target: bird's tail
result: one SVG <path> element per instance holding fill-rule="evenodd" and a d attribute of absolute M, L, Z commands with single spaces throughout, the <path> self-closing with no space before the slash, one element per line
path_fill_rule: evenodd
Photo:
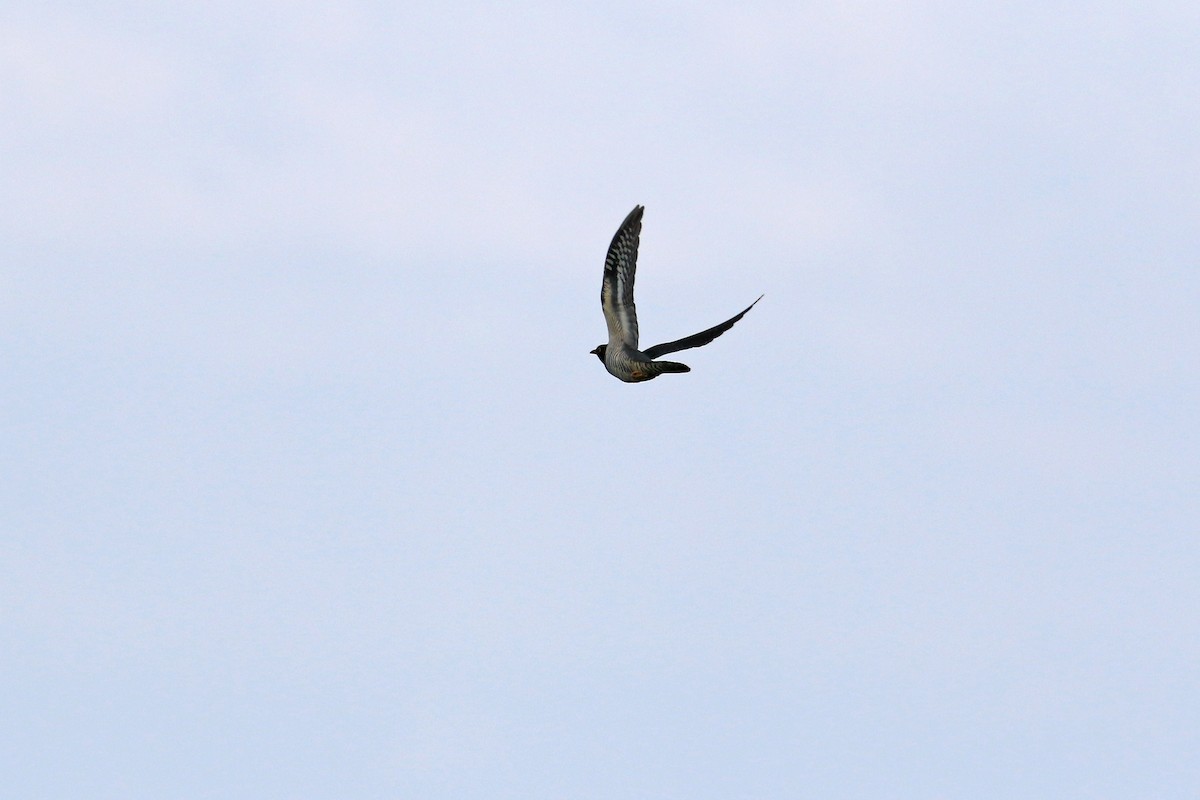
<path fill-rule="evenodd" d="M 685 373 L 690 372 L 690 367 L 682 363 L 667 361 L 654 361 L 653 363 L 659 373 Z"/>

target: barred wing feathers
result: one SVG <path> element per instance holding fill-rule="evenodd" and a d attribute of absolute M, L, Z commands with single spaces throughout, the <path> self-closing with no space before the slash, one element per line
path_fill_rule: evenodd
<path fill-rule="evenodd" d="M 608 329 L 610 343 L 623 342 L 636 350 L 638 342 L 638 327 L 634 291 L 637 255 L 644 207 L 638 204 L 627 216 L 615 234 L 606 255 L 602 288 L 602 306 Z"/>

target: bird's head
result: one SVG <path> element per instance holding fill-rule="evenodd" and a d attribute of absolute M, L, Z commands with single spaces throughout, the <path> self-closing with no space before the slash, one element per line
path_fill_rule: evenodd
<path fill-rule="evenodd" d="M 601 362 L 605 362 L 605 358 L 607 345 L 603 344 L 594 349 L 589 353 L 596 355 Z"/>

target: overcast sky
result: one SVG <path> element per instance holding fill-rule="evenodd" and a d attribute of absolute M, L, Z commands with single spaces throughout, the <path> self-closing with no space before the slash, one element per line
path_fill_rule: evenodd
<path fill-rule="evenodd" d="M 1197 3 L 538 3 L 98 2 L 8 3 L 0 13 L 0 772 L 13 798 L 168 798 L 1195 798 L 1200 792 L 1200 18 Z M 678 355 L 693 371 L 627 386 L 587 352 L 607 338 L 598 300 L 604 250 L 622 218 L 645 203 L 637 302 L 646 346 L 707 328 L 767 295 L 734 329 L 708 347 Z"/>

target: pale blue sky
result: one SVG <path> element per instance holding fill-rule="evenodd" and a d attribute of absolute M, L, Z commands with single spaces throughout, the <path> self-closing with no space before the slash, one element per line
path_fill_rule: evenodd
<path fill-rule="evenodd" d="M 5 5 L 0 21 L 0 759 L 6 792 L 25 798 L 1196 798 L 1200 788 L 1200 14 L 1195 3 L 573 3 L 569 4 L 217 2 L 194 5 L 90 2 Z M 614 381 L 588 351 L 606 338 L 598 297 L 605 246 L 633 204 L 646 204 L 637 299 L 645 342 L 669 340 L 724 320 L 765 291 L 766 297 L 731 333 L 683 359 L 694 371 L 633 386 Z"/>

